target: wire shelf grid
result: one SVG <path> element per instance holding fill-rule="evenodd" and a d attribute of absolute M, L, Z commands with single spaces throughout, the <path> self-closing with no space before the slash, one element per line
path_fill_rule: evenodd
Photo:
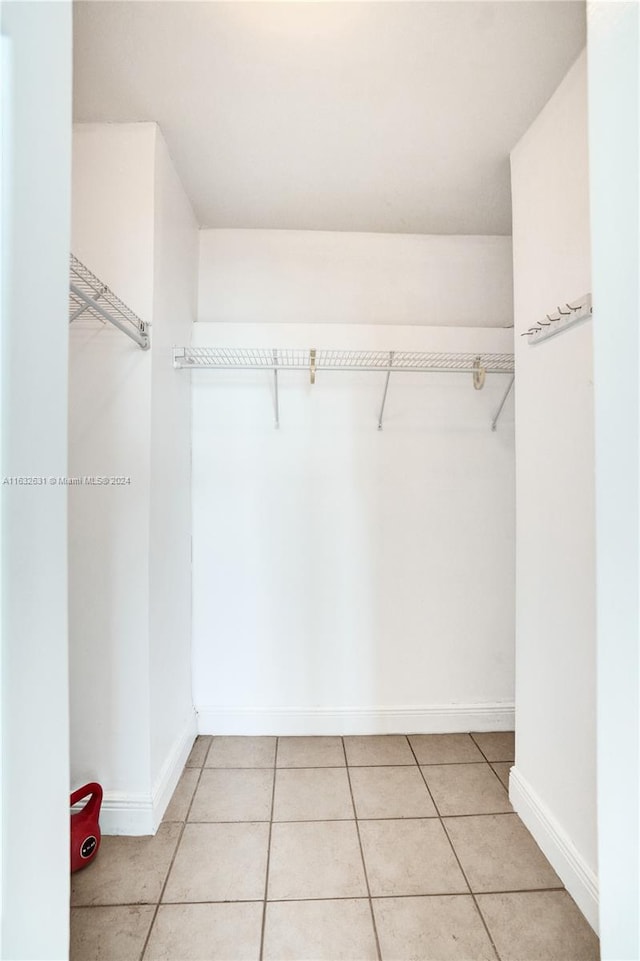
<path fill-rule="evenodd" d="M 69 320 L 70 324 L 82 317 L 83 321 L 90 318 L 103 324 L 110 323 L 126 334 L 145 350 L 149 347 L 148 325 L 143 321 L 76 257 L 71 253 L 70 262 Z"/>
<path fill-rule="evenodd" d="M 480 366 L 488 373 L 514 373 L 514 355 L 507 353 L 471 353 L 390 351 L 369 351 L 289 348 L 281 349 L 222 347 L 188 347 L 174 349 L 174 366 L 178 368 L 205 369 L 233 369 L 298 370 L 403 371 L 410 372 L 433 371 L 445 372 L 449 371 L 472 372 Z"/>

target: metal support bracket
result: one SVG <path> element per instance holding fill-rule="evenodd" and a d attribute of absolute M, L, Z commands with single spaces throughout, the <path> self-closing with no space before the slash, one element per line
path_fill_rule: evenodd
<path fill-rule="evenodd" d="M 86 303 L 75 311 L 69 318 L 69 323 L 72 323 L 80 316 L 98 301 L 101 296 L 109 289 L 105 286 L 97 293 L 95 297 L 91 299 L 91 303 Z M 104 319 L 100 317 L 101 323 L 105 323 Z"/>
<path fill-rule="evenodd" d="M 85 309 L 91 308 L 96 313 L 107 322 L 118 328 L 142 348 L 145 350 L 149 349 L 150 343 L 146 324 L 143 323 L 140 330 L 135 330 L 121 320 L 113 314 L 106 311 L 95 299 L 90 297 L 82 290 L 77 285 L 72 282 L 69 287 L 75 297 L 86 305 Z"/>
<path fill-rule="evenodd" d="M 514 385 L 515 375 L 513 375 L 510 380 L 502 399 L 492 420 L 491 429 L 494 433 L 496 430 L 497 424 L 510 393 Z"/>
<path fill-rule="evenodd" d="M 391 370 L 393 362 L 394 352 L 389 352 L 389 365 L 387 370 L 381 406 L 380 409 L 378 423 L 378 430 L 382 430 L 383 424 L 383 418 L 387 395 Z"/>
<path fill-rule="evenodd" d="M 273 349 L 274 375 L 274 392 L 275 414 L 275 428 L 278 429 L 280 425 L 279 420 L 279 394 L 277 356 L 277 349 Z"/>

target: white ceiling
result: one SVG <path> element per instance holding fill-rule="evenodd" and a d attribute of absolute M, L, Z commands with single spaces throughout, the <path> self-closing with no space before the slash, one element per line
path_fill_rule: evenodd
<path fill-rule="evenodd" d="M 74 111 L 76 121 L 158 121 L 201 226 L 430 233 L 507 234 L 511 232 L 509 153 L 554 90 L 585 44 L 585 8 L 578 0 L 427 2 L 116 2 L 75 2 Z"/>

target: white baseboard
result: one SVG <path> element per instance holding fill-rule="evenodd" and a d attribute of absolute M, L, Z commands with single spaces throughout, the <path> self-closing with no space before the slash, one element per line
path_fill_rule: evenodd
<path fill-rule="evenodd" d="M 190 717 L 182 732 L 176 739 L 164 762 L 151 792 L 147 794 L 105 791 L 100 816 L 100 826 L 102 835 L 142 836 L 155 834 L 183 770 L 197 733 L 195 712 Z M 80 810 L 82 803 L 73 807 L 73 811 Z"/>
<path fill-rule="evenodd" d="M 545 855 L 593 929 L 598 933 L 598 878 L 577 850 L 565 831 L 560 826 L 549 809 L 542 801 L 517 768 L 513 767 L 510 772 L 509 787 L 509 795 L 511 803 Z"/>
<path fill-rule="evenodd" d="M 272 709 L 230 708 L 215 706 L 197 707 L 198 733 L 209 735 L 296 735 L 300 736 L 389 734 L 398 733 L 448 733 L 514 730 L 514 704 L 506 703 L 481 704 L 352 708 L 294 708 Z"/>
<path fill-rule="evenodd" d="M 197 734 L 197 724 L 195 710 L 190 716 L 180 736 L 176 739 L 172 748 L 168 754 L 152 789 L 153 827 L 152 834 L 156 832 L 182 773 Z"/>

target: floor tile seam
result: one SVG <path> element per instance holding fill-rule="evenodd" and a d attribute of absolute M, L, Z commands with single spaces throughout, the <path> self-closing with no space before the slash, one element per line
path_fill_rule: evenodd
<path fill-rule="evenodd" d="M 411 761 L 381 762 L 377 763 L 373 761 L 359 763 L 355 762 L 349 762 L 345 764 L 334 763 L 330 764 L 278 764 L 276 770 L 300 770 L 315 769 L 319 770 L 353 768 L 380 768 L 399 767 L 408 768 L 438 766 L 457 766 L 486 764 L 491 765 L 501 763 L 514 764 L 512 759 L 495 760 L 489 761 L 484 754 L 481 759 L 458 761 L 423 761 L 417 760 Z M 208 771 L 239 770 L 274 770 L 273 765 L 225 764 L 205 764 L 201 766 Z M 200 770 L 200 765 L 185 766 L 185 770 Z"/>
<path fill-rule="evenodd" d="M 213 738 L 210 742 L 204 757 L 194 789 L 177 840 L 160 892 L 155 908 L 151 922 L 139 956 L 139 961 L 143 961 L 156 920 L 159 908 L 162 901 L 173 866 L 182 840 L 191 810 L 202 776 L 207 758 L 213 742 Z"/>
<path fill-rule="evenodd" d="M 271 849 L 276 785 L 278 765 L 277 764 L 279 744 L 279 737 L 275 738 L 275 748 L 273 762 L 273 774 L 271 804 L 268 836 L 267 841 L 267 856 L 264 893 L 259 956 L 260 961 L 263 961 L 264 951 L 264 945 L 266 926 L 266 917 L 268 898 L 268 893 L 270 866 Z"/>
<path fill-rule="evenodd" d="M 509 763 L 512 765 L 516 764 L 514 758 L 492 759 L 490 760 L 476 739 L 473 733 L 469 732 L 469 735 L 482 755 L 489 764 L 496 763 Z M 512 732 L 476 732 L 477 734 L 486 733 L 514 733 Z"/>
<path fill-rule="evenodd" d="M 344 755 L 352 806 L 354 814 L 354 819 L 361 859 L 362 867 L 367 893 L 367 897 L 376 948 L 376 953 L 377 961 L 382 961 L 380 941 L 378 933 L 366 863 L 362 841 L 358 822 L 357 813 L 347 758 L 346 748 L 344 736 L 341 736 L 341 742 Z"/>
<path fill-rule="evenodd" d="M 362 817 L 357 815 L 353 817 L 326 817 L 273 819 L 274 824 L 336 823 L 352 821 L 404 821 L 402 822 L 444 819 L 458 819 L 474 817 L 504 817 L 516 815 L 516 811 L 477 812 L 458 814 L 446 814 L 440 813 L 418 816 L 413 815 L 407 816 Z M 268 824 L 270 820 L 264 819 L 228 820 L 214 820 L 192 819 L 187 822 L 175 821 L 168 821 L 162 823 L 183 823 L 191 825 L 217 824 L 222 825 L 247 824 Z"/>
<path fill-rule="evenodd" d="M 429 786 L 421 765 L 419 765 L 420 772 L 435 808 L 442 829 L 449 844 L 451 850 L 461 872 L 473 901 L 477 914 L 486 933 L 495 955 L 497 961 L 501 961 L 501 959 L 493 938 L 479 907 L 470 883 L 454 845 L 445 824 L 437 804 Z M 410 747 L 416 757 L 414 749 L 409 739 Z"/>
<path fill-rule="evenodd" d="M 421 899 L 438 898 L 477 898 L 510 895 L 549 893 L 566 893 L 565 886 L 555 886 L 551 887 L 497 889 L 456 892 L 442 890 L 435 892 L 403 894 L 398 893 L 385 895 L 372 893 L 371 900 Z M 123 902 L 74 906 L 71 910 L 90 910 L 106 908 L 123 908 L 127 907 L 138 908 L 146 907 L 150 908 L 179 907 L 186 905 L 201 905 L 264 904 L 264 899 L 239 898 L 220 900 L 200 900 L 164 901 L 158 904 L 154 902 Z M 266 903 L 293 903 L 339 901 L 369 901 L 368 896 L 346 895 L 326 896 L 320 897 L 268 898 Z"/>
<path fill-rule="evenodd" d="M 503 790 L 505 790 L 508 797 L 509 795 L 508 787 L 506 787 L 493 767 L 493 764 L 500 763 L 508 763 L 512 765 L 516 762 L 512 759 L 500 761 L 496 760 L 491 761 L 488 757 L 472 734 L 470 733 L 472 740 L 487 762 L 492 772 L 499 782 Z"/>
<path fill-rule="evenodd" d="M 512 762 L 489 762 L 489 766 L 495 776 L 498 780 L 501 786 L 506 793 L 509 798 L 509 792 L 508 785 L 505 785 L 498 773 L 494 768 L 494 764 L 501 763 L 507 763 L 512 764 Z"/>

